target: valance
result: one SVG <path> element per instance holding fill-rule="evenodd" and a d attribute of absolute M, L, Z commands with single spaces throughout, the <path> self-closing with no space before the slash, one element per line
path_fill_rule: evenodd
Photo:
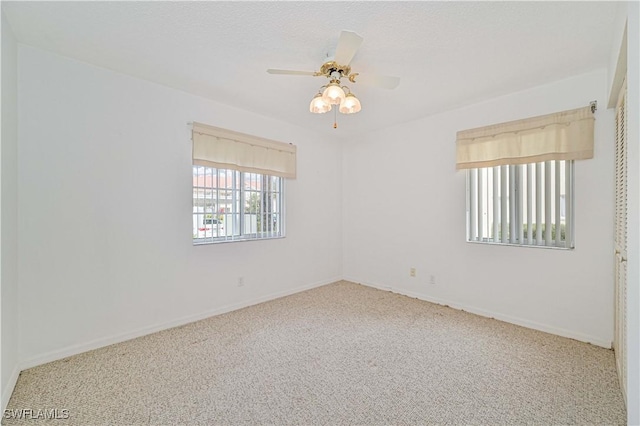
<path fill-rule="evenodd" d="M 594 134 L 594 118 L 590 106 L 582 108 L 467 130 L 457 132 L 456 169 L 478 168 L 514 164 L 521 164 L 553 160 L 576 160 L 593 158 Z"/>
<path fill-rule="evenodd" d="M 283 143 L 225 129 L 194 122 L 192 131 L 193 149 L 193 164 L 202 166 L 236 170 L 246 172 L 264 174 L 289 178 L 296 178 L 296 156 L 297 150 L 295 145 Z"/>

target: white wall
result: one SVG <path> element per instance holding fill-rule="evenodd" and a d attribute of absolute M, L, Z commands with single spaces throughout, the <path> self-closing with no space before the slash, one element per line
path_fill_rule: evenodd
<path fill-rule="evenodd" d="M 614 23 L 614 28 L 608 70 L 608 83 L 607 88 L 609 89 L 608 98 L 608 107 L 615 108 L 619 91 L 626 75 L 627 52 L 625 43 L 629 43 L 626 39 L 626 25 L 630 2 L 621 1 L 617 3 L 617 8 Z"/>
<path fill-rule="evenodd" d="M 18 283 L 18 238 L 17 234 L 18 222 L 17 206 L 18 192 L 17 149 L 18 141 L 17 68 L 17 43 L 3 12 L 1 17 L 2 51 L 2 85 L 1 144 L 0 155 L 1 159 L 0 218 L 0 259 L 1 339 L 0 343 L 1 349 L 0 392 L 2 392 L 1 409 L 5 408 L 18 376 L 18 331 L 19 316 Z"/>
<path fill-rule="evenodd" d="M 19 260 L 21 310 L 21 359 L 29 366 L 183 322 L 341 278 L 341 144 L 298 127 L 158 85 L 20 45 L 19 54 L 19 191 L 20 235 Z M 190 133 L 186 122 L 196 121 L 298 145 L 298 179 L 286 181 L 287 238 L 196 247 L 191 242 L 192 182 Z M 244 287 L 235 286 L 239 276 L 244 276 Z"/>
<path fill-rule="evenodd" d="M 344 185 L 344 274 L 346 279 L 411 295 L 531 327 L 610 347 L 613 334 L 612 236 L 613 210 L 613 113 L 607 109 L 607 73 L 605 69 L 397 126 L 364 137 L 345 146 L 343 163 Z M 596 112 L 595 159 L 575 162 L 576 249 L 572 251 L 473 244 L 465 243 L 465 171 L 455 171 L 455 145 L 456 131 L 585 106 L 595 99 L 602 107 Z M 416 267 L 417 277 L 409 278 L 409 267 Z M 436 285 L 429 285 L 430 274 L 435 276 Z M 393 218 L 402 216 L 400 225 Z"/>

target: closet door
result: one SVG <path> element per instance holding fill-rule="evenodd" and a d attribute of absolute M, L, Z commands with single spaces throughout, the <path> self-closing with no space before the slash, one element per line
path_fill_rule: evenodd
<path fill-rule="evenodd" d="M 627 173 L 626 110 L 626 82 L 620 92 L 616 109 L 615 190 L 615 240 L 614 244 L 615 252 L 615 313 L 614 348 L 620 385 L 626 401 L 626 390 L 627 386 L 626 379 L 627 374 L 626 351 L 627 317 L 626 301 L 627 289 Z"/>

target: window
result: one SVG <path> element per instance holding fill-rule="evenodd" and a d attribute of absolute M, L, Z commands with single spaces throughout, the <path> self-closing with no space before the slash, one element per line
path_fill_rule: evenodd
<path fill-rule="evenodd" d="M 280 238 L 285 236 L 284 221 L 284 179 L 296 179 L 297 149 L 295 145 L 271 140 L 230 130 L 195 122 L 192 124 L 193 196 L 192 225 L 193 244 L 198 245 L 234 241 Z"/>
<path fill-rule="evenodd" d="M 194 165 L 193 170 L 193 243 L 197 245 L 231 241 L 275 238 L 284 237 L 283 205 L 284 201 L 284 179 L 276 176 Z"/>
<path fill-rule="evenodd" d="M 536 246 L 574 249 L 574 161 L 592 159 L 594 152 L 594 125 L 597 102 L 592 100 L 589 106 L 555 113 L 465 130 L 457 132 L 456 143 L 456 169 L 467 169 L 467 206 L 466 213 L 467 241 L 525 246 Z"/>
<path fill-rule="evenodd" d="M 554 160 L 527 164 L 509 165 L 468 169 L 467 174 L 467 241 L 480 242 L 533 246 L 542 246 L 564 248 L 573 248 L 573 178 L 574 160 Z"/>

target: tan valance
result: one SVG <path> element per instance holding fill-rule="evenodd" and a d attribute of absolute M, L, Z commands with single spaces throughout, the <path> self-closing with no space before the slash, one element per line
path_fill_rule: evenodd
<path fill-rule="evenodd" d="M 264 174 L 289 178 L 296 178 L 296 146 L 216 127 L 206 125 L 199 123 L 193 123 L 192 137 L 193 141 L 193 164 L 203 166 L 236 170 L 246 172 Z"/>
<path fill-rule="evenodd" d="M 576 160 L 593 158 L 594 134 L 594 118 L 590 107 L 577 109 L 457 132 L 456 169 L 477 168 L 511 164 L 521 164 L 552 160 Z"/>

